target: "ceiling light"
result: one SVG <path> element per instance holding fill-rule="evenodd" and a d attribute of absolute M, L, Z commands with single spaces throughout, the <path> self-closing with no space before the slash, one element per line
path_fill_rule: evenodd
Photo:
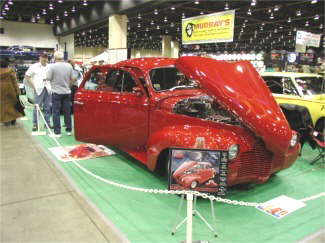
<path fill-rule="evenodd" d="M 158 10 L 156 8 L 154 11 L 155 16 L 156 15 L 158 15 Z"/>
<path fill-rule="evenodd" d="M 314 4 L 318 2 L 318 0 L 311 0 L 311 4 Z"/>
<path fill-rule="evenodd" d="M 173 28 L 174 27 L 174 23 L 173 22 L 169 25 Z"/>
<path fill-rule="evenodd" d="M 193 3 L 198 4 L 199 4 L 199 1 L 196 1 Z"/>
<path fill-rule="evenodd" d="M 156 27 L 158 31 L 160 28 L 160 26 L 158 24 L 157 27 Z"/>
<path fill-rule="evenodd" d="M 229 10 L 229 5 L 227 1 L 225 4 L 225 5 L 224 9 L 227 10 Z"/>
<path fill-rule="evenodd" d="M 278 27 L 281 29 L 283 29 L 283 26 Z"/>
<path fill-rule="evenodd" d="M 57 22 L 58 20 L 59 22 L 60 18 L 57 14 L 56 19 Z"/>
<path fill-rule="evenodd" d="M 251 2 L 251 6 L 255 6 L 256 4 L 256 0 L 252 0 Z"/>
<path fill-rule="evenodd" d="M 40 19 L 40 15 L 38 13 L 36 17 L 38 19 Z"/>
<path fill-rule="evenodd" d="M 202 11 L 199 13 L 202 15 L 205 13 Z"/>
<path fill-rule="evenodd" d="M 172 5 L 171 10 L 175 10 L 175 7 L 173 6 Z"/>
<path fill-rule="evenodd" d="M 31 20 L 32 23 L 35 23 L 36 22 L 35 17 L 32 17 Z"/>
<path fill-rule="evenodd" d="M 63 0 L 59 0 L 56 2 L 60 3 L 63 3 Z"/>
<path fill-rule="evenodd" d="M 314 17 L 314 20 L 318 20 L 320 17 L 317 13 Z"/>
<path fill-rule="evenodd" d="M 323 24 L 322 24 L 318 27 L 321 29 L 323 29 Z"/>
<path fill-rule="evenodd" d="M 83 6 L 87 6 L 88 5 L 87 0 L 83 0 Z"/>
<path fill-rule="evenodd" d="M 183 14 L 182 12 L 182 19 L 184 19 L 186 17 L 184 12 Z"/>
<path fill-rule="evenodd" d="M 2 14 L 4 16 L 8 15 L 7 14 L 3 9 Z"/>
<path fill-rule="evenodd" d="M 154 25 L 154 21 L 152 19 L 151 24 L 152 25 Z"/>
<path fill-rule="evenodd" d="M 274 10 L 274 11 L 278 11 L 279 10 L 279 6 L 277 5 L 275 5 Z"/>
<path fill-rule="evenodd" d="M 4 9 L 8 11 L 9 9 L 9 8 L 8 4 L 5 4 Z"/>
<path fill-rule="evenodd" d="M 274 33 L 278 33 L 278 30 L 276 29 L 274 29 Z"/>
<path fill-rule="evenodd" d="M 4 19 L 5 18 L 1 15 L 0 14 L 0 19 Z"/>
<path fill-rule="evenodd" d="M 308 27 L 309 25 L 309 21 L 306 21 L 305 26 Z"/>
<path fill-rule="evenodd" d="M 140 12 L 137 17 L 139 19 L 141 19 L 142 18 Z"/>
<path fill-rule="evenodd" d="M 13 1 L 12 0 L 8 0 L 8 4 L 11 5 L 13 5 Z"/>
<path fill-rule="evenodd" d="M 49 9 L 52 10 L 53 10 L 53 4 L 51 3 L 49 3 Z"/>
<path fill-rule="evenodd" d="M 50 24 L 53 24 L 54 22 L 52 18 L 50 21 Z"/>
<path fill-rule="evenodd" d="M 139 29 L 141 26 L 141 24 L 139 22 L 137 26 Z"/>
<path fill-rule="evenodd" d="M 46 15 L 47 13 L 46 9 L 43 9 L 42 12 L 43 15 Z"/>
<path fill-rule="evenodd" d="M 64 11 L 64 16 L 67 17 L 68 16 L 68 12 L 66 11 Z"/>
<path fill-rule="evenodd" d="M 272 12 L 271 15 L 269 17 L 270 19 L 274 19 L 274 16 Z"/>
<path fill-rule="evenodd" d="M 291 23 L 291 17 L 288 17 L 288 18 L 287 22 L 290 23 Z"/>
<path fill-rule="evenodd" d="M 299 9 L 296 13 L 297 16 L 301 16 L 301 11 Z"/>
<path fill-rule="evenodd" d="M 168 21 L 166 16 L 164 19 L 164 22 L 167 22 Z"/>
<path fill-rule="evenodd" d="M 71 12 L 74 12 L 72 13 L 76 12 L 76 9 L 74 5 L 71 10 Z"/>
<path fill-rule="evenodd" d="M 251 9 L 249 8 L 247 12 L 248 15 L 252 15 Z"/>

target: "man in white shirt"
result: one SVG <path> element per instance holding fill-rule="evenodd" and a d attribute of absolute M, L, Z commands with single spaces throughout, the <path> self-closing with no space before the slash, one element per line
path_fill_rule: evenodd
<path fill-rule="evenodd" d="M 33 88 L 35 93 L 35 97 L 34 102 L 40 106 L 43 105 L 45 115 L 45 119 L 50 127 L 53 127 L 50 125 L 51 109 L 51 86 L 50 82 L 46 80 L 46 73 L 48 69 L 47 63 L 48 59 L 48 54 L 44 53 L 39 56 L 39 62 L 32 65 L 29 68 L 25 73 L 26 79 L 31 87 Z M 32 130 L 35 131 L 37 130 L 37 112 L 35 106 L 33 114 L 33 126 Z"/>

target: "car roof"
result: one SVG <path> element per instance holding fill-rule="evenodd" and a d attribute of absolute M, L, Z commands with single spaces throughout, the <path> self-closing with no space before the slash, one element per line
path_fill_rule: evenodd
<path fill-rule="evenodd" d="M 115 66 L 122 67 L 133 67 L 138 68 L 143 71 L 148 71 L 154 68 L 170 66 L 173 66 L 175 63 L 177 59 L 175 58 L 171 58 L 153 57 L 149 57 L 147 58 L 139 58 L 131 59 L 119 62 L 115 64 Z"/>
<path fill-rule="evenodd" d="M 264 72 L 259 75 L 264 76 L 269 76 L 286 77 L 321 77 L 321 75 L 310 73 L 304 73 L 288 72 Z"/>

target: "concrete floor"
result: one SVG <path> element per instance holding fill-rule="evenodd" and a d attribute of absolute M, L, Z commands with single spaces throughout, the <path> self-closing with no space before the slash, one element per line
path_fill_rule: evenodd
<path fill-rule="evenodd" d="M 103 242 L 128 242 L 125 236 L 120 233 L 114 226 L 100 215 L 96 210 L 68 181 L 64 175 L 47 156 L 19 122 L 15 127 L 8 127 L 0 126 L 0 158 L 1 192 L 0 196 L 1 224 L 0 230 L 1 234 L 0 242 Z"/>

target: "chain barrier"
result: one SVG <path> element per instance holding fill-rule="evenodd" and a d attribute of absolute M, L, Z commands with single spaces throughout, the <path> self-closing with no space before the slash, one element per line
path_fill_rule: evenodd
<path fill-rule="evenodd" d="M 168 194 L 181 195 L 192 194 L 199 197 L 213 201 L 234 205 L 243 206 L 254 207 L 263 205 L 265 203 L 260 203 L 240 201 L 227 199 L 225 198 L 217 197 L 208 194 L 195 191 L 173 190 L 174 191 L 159 189 L 149 189 L 126 185 L 122 184 L 112 181 L 108 180 L 97 175 L 88 170 L 79 164 L 77 161 L 70 157 L 68 151 L 66 154 L 70 161 L 85 173 L 97 179 L 98 180 L 110 185 L 128 190 L 136 191 L 140 192 L 156 194 Z M 301 199 L 300 201 L 304 202 L 315 199 L 320 197 L 325 196 L 325 191 L 316 195 L 309 197 Z M 35 105 L 39 112 L 49 132 L 49 133 L 53 135 L 53 133 L 49 127 L 39 106 L 40 105 Z M 65 151 L 62 146 L 54 136 L 51 136 L 57 145 Z"/>

